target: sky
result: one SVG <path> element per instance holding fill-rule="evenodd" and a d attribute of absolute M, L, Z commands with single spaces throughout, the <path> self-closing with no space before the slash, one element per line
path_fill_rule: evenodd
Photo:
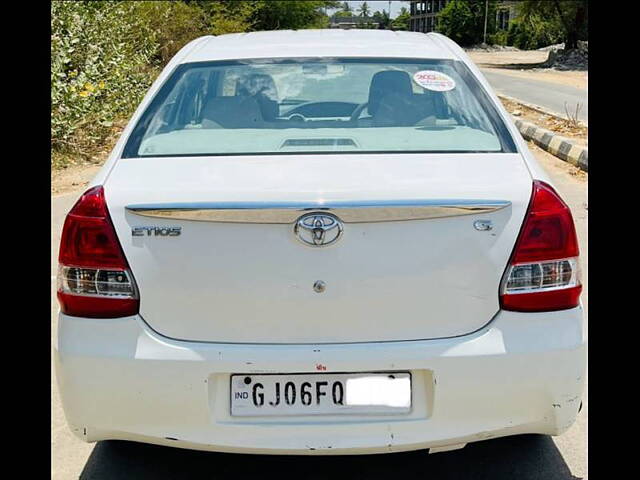
<path fill-rule="evenodd" d="M 391 3 L 391 18 L 396 17 L 403 6 L 409 10 L 409 1 L 405 1 L 393 0 Z M 382 11 L 382 10 L 387 11 L 389 7 L 389 1 L 366 1 L 370 9 L 372 14 L 377 10 Z M 358 9 L 363 2 L 364 1 L 348 1 L 352 8 L 355 13 Z"/>

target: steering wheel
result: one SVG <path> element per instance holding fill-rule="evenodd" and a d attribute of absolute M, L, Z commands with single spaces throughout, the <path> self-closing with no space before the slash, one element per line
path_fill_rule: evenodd
<path fill-rule="evenodd" d="M 368 107 L 368 102 L 363 102 L 365 103 L 360 104 L 355 108 L 350 117 L 349 122 L 353 122 L 357 121 L 365 108 Z"/>
<path fill-rule="evenodd" d="M 303 123 L 307 121 L 306 117 L 303 115 L 299 113 L 293 113 L 295 114 L 291 114 L 288 118 L 288 120 L 293 121 L 300 123 Z"/>

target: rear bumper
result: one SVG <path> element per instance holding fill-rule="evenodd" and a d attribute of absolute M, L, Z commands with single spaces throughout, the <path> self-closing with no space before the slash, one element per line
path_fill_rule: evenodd
<path fill-rule="evenodd" d="M 138 316 L 112 320 L 73 318 L 61 314 L 55 348 L 56 374 L 67 420 L 72 432 L 85 441 L 120 439 L 211 451 L 287 454 L 331 454 L 374 453 L 439 447 L 522 433 L 561 434 L 573 424 L 581 401 L 586 367 L 585 336 L 581 308 L 559 312 L 527 314 L 501 311 L 489 325 L 474 334 L 450 339 L 381 343 L 314 345 L 249 345 L 184 342 L 167 339 L 150 330 Z M 252 418 L 231 417 L 229 411 L 229 376 L 233 373 L 315 372 L 318 364 L 326 365 L 326 372 L 411 370 L 413 378 L 413 410 L 408 416 Z"/>

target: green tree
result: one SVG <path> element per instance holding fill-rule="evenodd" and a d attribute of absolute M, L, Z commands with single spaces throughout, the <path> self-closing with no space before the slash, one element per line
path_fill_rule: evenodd
<path fill-rule="evenodd" d="M 342 2 L 342 3 L 340 12 L 344 12 L 349 14 L 349 16 L 351 16 L 353 11 L 352 12 L 352 8 L 350 5 L 347 1 Z"/>
<path fill-rule="evenodd" d="M 378 29 L 389 29 L 391 25 L 391 20 L 388 12 L 387 12 L 383 10 L 382 12 L 378 11 L 374 12 L 373 17 L 374 21 L 378 23 L 379 25 Z"/>
<path fill-rule="evenodd" d="M 255 2 L 255 11 L 254 16 L 253 29 L 258 30 L 320 28 L 328 25 L 328 16 L 323 12 L 328 8 L 337 8 L 340 2 L 315 0 L 307 1 L 281 0 L 261 0 Z M 246 3 L 244 2 L 229 2 L 232 3 Z"/>
<path fill-rule="evenodd" d="M 442 11 L 438 14 L 436 30 L 441 33 L 449 37 L 461 45 L 470 45 L 482 43 L 484 35 L 485 11 L 487 4 L 484 0 L 451 0 Z M 496 0 L 488 0 L 487 22 L 487 36 L 495 31 L 496 9 Z"/>
<path fill-rule="evenodd" d="M 214 1 L 208 0 L 184 0 L 175 2 L 160 1 L 151 3 L 165 4 L 170 3 L 184 3 L 190 5 L 196 5 L 204 12 L 206 20 L 206 34 L 220 35 L 230 33 L 246 32 L 252 30 L 255 19 L 255 15 L 260 3 L 256 0 L 241 1 L 223 0 Z"/>
<path fill-rule="evenodd" d="M 343 10 L 338 10 L 340 11 L 335 12 L 333 16 L 339 18 L 350 17 L 354 16 L 352 12 L 348 12 Z"/>
<path fill-rule="evenodd" d="M 370 11 L 370 9 L 366 1 L 364 1 L 359 8 L 360 16 L 363 17 L 369 17 Z"/>
<path fill-rule="evenodd" d="M 510 22 L 506 38 L 506 44 L 515 46 L 518 48 L 528 50 L 536 49 L 563 41 L 563 29 L 559 22 L 552 18 L 543 17 L 539 15 L 529 15 L 527 18 L 519 17 Z"/>
<path fill-rule="evenodd" d="M 157 45 L 156 58 L 160 66 L 166 64 L 186 43 L 209 32 L 209 14 L 196 3 L 140 1 L 132 3 L 132 13 L 153 32 L 153 38 Z M 137 42 L 133 37 L 128 41 Z"/>
<path fill-rule="evenodd" d="M 524 0 L 520 6 L 523 21 L 528 22 L 534 21 L 542 18 L 552 21 L 556 21 L 562 27 L 565 49 L 574 49 L 578 47 L 578 40 L 587 40 L 588 4 L 587 0 Z"/>
<path fill-rule="evenodd" d="M 410 22 L 410 12 L 403 6 L 397 17 L 392 21 L 391 25 L 394 30 L 409 30 Z"/>

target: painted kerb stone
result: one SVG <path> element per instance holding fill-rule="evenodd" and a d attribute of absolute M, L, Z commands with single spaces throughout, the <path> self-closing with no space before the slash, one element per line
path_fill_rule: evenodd
<path fill-rule="evenodd" d="M 532 141 L 542 148 L 555 156 L 576 166 L 585 171 L 588 171 L 588 148 L 580 145 L 575 144 L 565 138 L 550 131 L 537 126 L 531 123 L 516 119 L 514 123 L 524 138 Z"/>

